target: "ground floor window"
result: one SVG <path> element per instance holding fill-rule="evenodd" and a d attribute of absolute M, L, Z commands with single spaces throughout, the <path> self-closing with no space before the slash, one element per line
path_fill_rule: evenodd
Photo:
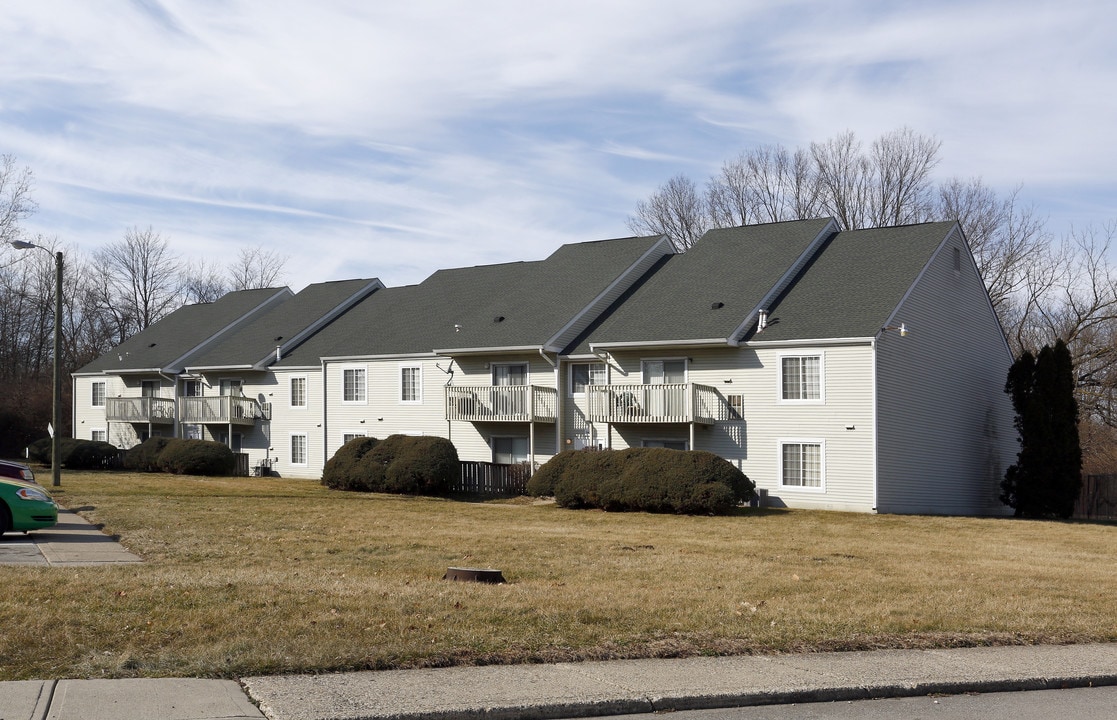
<path fill-rule="evenodd" d="M 360 437 L 366 437 L 366 434 L 362 432 L 347 432 L 343 433 L 342 440 L 343 445 L 348 443 Z"/>
<path fill-rule="evenodd" d="M 781 485 L 789 487 L 816 488 L 823 488 L 823 447 L 821 441 L 786 441 L 781 443 Z"/>
<path fill-rule="evenodd" d="M 495 437 L 491 440 L 493 456 L 493 462 L 499 464 L 515 464 L 529 461 L 529 441 L 527 437 Z"/>
<path fill-rule="evenodd" d="M 199 440 L 203 439 L 202 429 L 201 425 L 195 424 L 185 424 L 183 427 L 183 437 L 187 439 Z"/>
<path fill-rule="evenodd" d="M 293 433 L 291 436 L 291 463 L 294 465 L 308 465 L 307 452 L 307 435 L 304 433 Z"/>
<path fill-rule="evenodd" d="M 651 439 L 642 441 L 642 447 L 653 448 L 663 448 L 677 450 L 688 450 L 687 442 L 682 440 L 665 440 Z"/>
<path fill-rule="evenodd" d="M 95 429 L 91 431 L 91 441 L 107 442 L 107 431 L 103 429 Z"/>

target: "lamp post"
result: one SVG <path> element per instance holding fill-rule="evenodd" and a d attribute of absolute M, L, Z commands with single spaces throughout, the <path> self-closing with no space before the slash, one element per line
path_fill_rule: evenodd
<path fill-rule="evenodd" d="M 55 253 L 55 294 L 53 354 L 52 453 L 52 486 L 57 487 L 61 486 L 61 448 L 60 444 L 61 422 L 61 332 L 62 309 L 63 253 L 59 251 Z M 50 254 L 50 250 L 42 246 L 20 240 L 13 240 L 9 243 L 15 248 L 20 250 L 37 248 Z"/>

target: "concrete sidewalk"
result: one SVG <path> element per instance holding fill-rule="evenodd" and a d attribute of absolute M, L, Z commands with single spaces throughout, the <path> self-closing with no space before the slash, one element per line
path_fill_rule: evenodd
<path fill-rule="evenodd" d="M 390 718 L 425 720 L 582 717 L 691 709 L 925 695 L 1117 685 L 1117 644 L 856 652 L 477 667 L 313 675 L 248 677 L 241 681 L 187 679 L 75 680 L 0 683 L 0 719 L 12 720 L 238 720 L 246 718 L 280 720 L 348 720 Z"/>
<path fill-rule="evenodd" d="M 6 534 L 0 537 L 0 565 L 14 564 L 25 565 L 46 565 L 60 567 L 70 567 L 142 562 L 141 558 L 125 549 L 114 537 L 105 534 L 74 511 L 60 508 L 57 523 L 54 527 L 25 534 Z M 0 720 L 5 720 L 0 714 Z"/>

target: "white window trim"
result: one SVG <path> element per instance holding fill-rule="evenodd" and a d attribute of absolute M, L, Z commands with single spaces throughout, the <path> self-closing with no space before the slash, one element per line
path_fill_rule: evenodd
<path fill-rule="evenodd" d="M 288 377 L 288 407 L 293 410 L 300 411 L 306 411 L 309 407 L 309 385 L 307 375 L 293 375 Z M 304 404 L 295 406 L 294 401 L 293 382 L 297 380 L 303 380 L 303 396 Z"/>
<path fill-rule="evenodd" d="M 490 452 L 491 462 L 496 463 L 495 455 L 497 454 L 495 446 L 497 440 L 503 440 L 507 439 L 514 440 L 525 440 L 527 443 L 527 452 L 525 460 L 518 462 L 530 462 L 532 457 L 530 436 L 502 434 L 500 435 L 490 435 L 488 441 Z"/>
<path fill-rule="evenodd" d="M 402 405 L 418 405 L 422 404 L 424 395 L 423 380 L 423 368 L 421 363 L 400 363 L 399 370 L 397 378 L 398 382 L 398 402 Z M 417 399 L 405 400 L 403 396 L 403 385 L 404 371 L 408 369 L 418 370 L 417 395 Z"/>
<path fill-rule="evenodd" d="M 826 468 L 826 444 L 824 439 L 818 438 L 792 438 L 779 438 L 776 444 L 778 476 L 778 480 L 781 491 L 788 491 L 821 494 L 825 494 L 827 485 Z M 810 444 L 819 445 L 819 461 L 820 483 L 818 487 L 784 484 L 784 445 L 795 444 L 799 445 Z"/>
<path fill-rule="evenodd" d="M 366 430 L 342 430 L 340 439 L 341 443 L 339 447 L 347 443 L 346 436 L 355 436 L 354 438 L 350 438 L 350 440 L 355 439 L 355 437 L 368 437 Z"/>
<path fill-rule="evenodd" d="M 204 397 L 205 383 L 203 380 L 195 378 L 188 378 L 183 381 L 182 397 Z M 199 391 L 199 395 L 191 395 L 187 394 L 186 390 L 188 383 L 196 383 Z"/>
<path fill-rule="evenodd" d="M 524 379 L 524 386 L 531 386 L 531 363 L 527 361 L 521 361 L 519 362 L 498 362 L 489 364 L 489 378 L 490 382 L 495 388 L 495 372 L 497 367 L 517 367 L 521 366 L 525 368 Z"/>
<path fill-rule="evenodd" d="M 339 366 L 339 392 L 340 400 L 343 405 L 367 405 L 369 393 L 369 377 L 368 366 L 365 364 L 348 364 Z M 345 400 L 345 373 L 350 370 L 361 370 L 364 374 L 364 398 L 360 400 Z"/>
<path fill-rule="evenodd" d="M 240 377 L 224 377 L 218 379 L 218 383 L 217 383 L 219 395 L 222 395 L 222 384 L 227 382 L 231 384 L 233 383 L 237 383 L 236 387 L 241 395 L 229 395 L 232 397 L 239 397 L 244 396 L 244 380 Z"/>
<path fill-rule="evenodd" d="M 96 408 L 105 408 L 107 404 L 107 382 L 103 380 L 91 382 L 90 397 L 91 407 Z M 101 404 L 96 404 L 96 394 L 95 389 L 99 384 L 101 387 Z"/>
<path fill-rule="evenodd" d="M 108 440 L 107 428 L 90 428 L 90 439 L 95 441 L 94 435 L 97 433 L 104 433 L 104 441 L 107 442 Z"/>
<path fill-rule="evenodd" d="M 162 385 L 161 381 L 157 379 L 145 379 L 140 381 L 139 389 L 141 397 L 161 398 Z M 143 394 L 145 386 L 152 386 L 154 389 L 152 395 L 146 396 Z"/>
<path fill-rule="evenodd" d="M 309 467 L 309 444 L 308 433 L 304 432 L 291 432 L 289 435 L 288 451 L 291 456 L 291 460 L 290 465 L 294 467 Z M 305 458 L 303 462 L 295 462 L 294 455 L 294 439 L 300 436 L 303 440 Z"/>
<path fill-rule="evenodd" d="M 787 405 L 824 405 L 826 398 L 826 360 L 824 350 L 808 352 L 783 352 L 778 354 L 776 374 L 776 398 L 778 404 Z M 809 357 L 819 357 L 819 397 L 815 399 L 784 399 L 783 394 L 783 362 L 785 358 L 806 358 Z"/>
<path fill-rule="evenodd" d="M 587 395 L 584 391 L 575 393 L 574 388 L 573 370 L 575 365 L 584 365 L 589 366 L 600 365 L 604 369 L 605 381 L 603 384 L 609 384 L 609 365 L 599 360 L 597 361 L 576 361 L 567 363 L 567 397 L 572 397 L 583 398 Z M 592 371 L 587 375 L 587 385 L 592 385 Z"/>
<path fill-rule="evenodd" d="M 683 356 L 672 356 L 670 357 L 653 357 L 641 358 L 640 365 L 640 376 L 641 384 L 653 384 L 645 382 L 646 372 L 645 364 L 649 362 L 661 362 L 682 361 L 684 365 L 684 373 L 683 384 L 689 383 L 689 370 L 690 358 Z"/>

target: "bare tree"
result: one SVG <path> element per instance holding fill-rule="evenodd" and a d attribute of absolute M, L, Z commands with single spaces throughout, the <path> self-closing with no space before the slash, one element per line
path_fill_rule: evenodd
<path fill-rule="evenodd" d="M 5 245 L 12 240 L 18 239 L 20 232 L 20 222 L 35 211 L 36 205 L 31 196 L 32 173 L 27 167 L 19 168 L 14 157 L 10 155 L 0 155 L 0 244 Z"/>
<path fill-rule="evenodd" d="M 869 213 L 869 225 L 878 227 L 899 225 L 926 221 L 932 215 L 933 197 L 930 174 L 939 161 L 938 153 L 942 143 L 934 138 L 919 135 L 909 128 L 905 127 L 883 135 L 872 143 L 870 162 L 874 182 Z"/>
<path fill-rule="evenodd" d="M 735 159 L 724 163 L 720 171 L 709 180 L 707 186 L 708 217 L 714 227 L 726 227 L 755 223 L 775 222 L 810 218 L 819 215 L 819 191 L 810 156 L 805 150 L 799 149 L 792 153 L 781 145 L 767 145 L 742 153 Z"/>
<path fill-rule="evenodd" d="M 260 246 L 249 248 L 240 249 L 237 261 L 229 269 L 229 277 L 232 290 L 239 290 L 274 287 L 281 281 L 285 274 L 285 266 L 288 258 L 273 250 L 268 250 Z"/>
<path fill-rule="evenodd" d="M 707 219 L 706 204 L 694 182 L 687 176 L 680 174 L 673 177 L 657 189 L 647 201 L 638 201 L 635 214 L 628 219 L 628 228 L 638 235 L 667 235 L 680 252 L 693 246 L 710 227 Z"/>
<path fill-rule="evenodd" d="M 202 260 L 184 268 L 182 280 L 184 301 L 188 303 L 208 303 L 216 301 L 230 290 L 230 283 L 221 267 L 215 262 Z"/>
<path fill-rule="evenodd" d="M 179 259 L 172 253 L 168 241 L 150 227 L 129 229 L 122 240 L 106 246 L 96 253 L 98 271 L 95 285 L 102 308 L 110 313 L 117 330 L 117 342 L 121 342 L 135 332 L 144 329 L 181 305 L 181 276 Z"/>

